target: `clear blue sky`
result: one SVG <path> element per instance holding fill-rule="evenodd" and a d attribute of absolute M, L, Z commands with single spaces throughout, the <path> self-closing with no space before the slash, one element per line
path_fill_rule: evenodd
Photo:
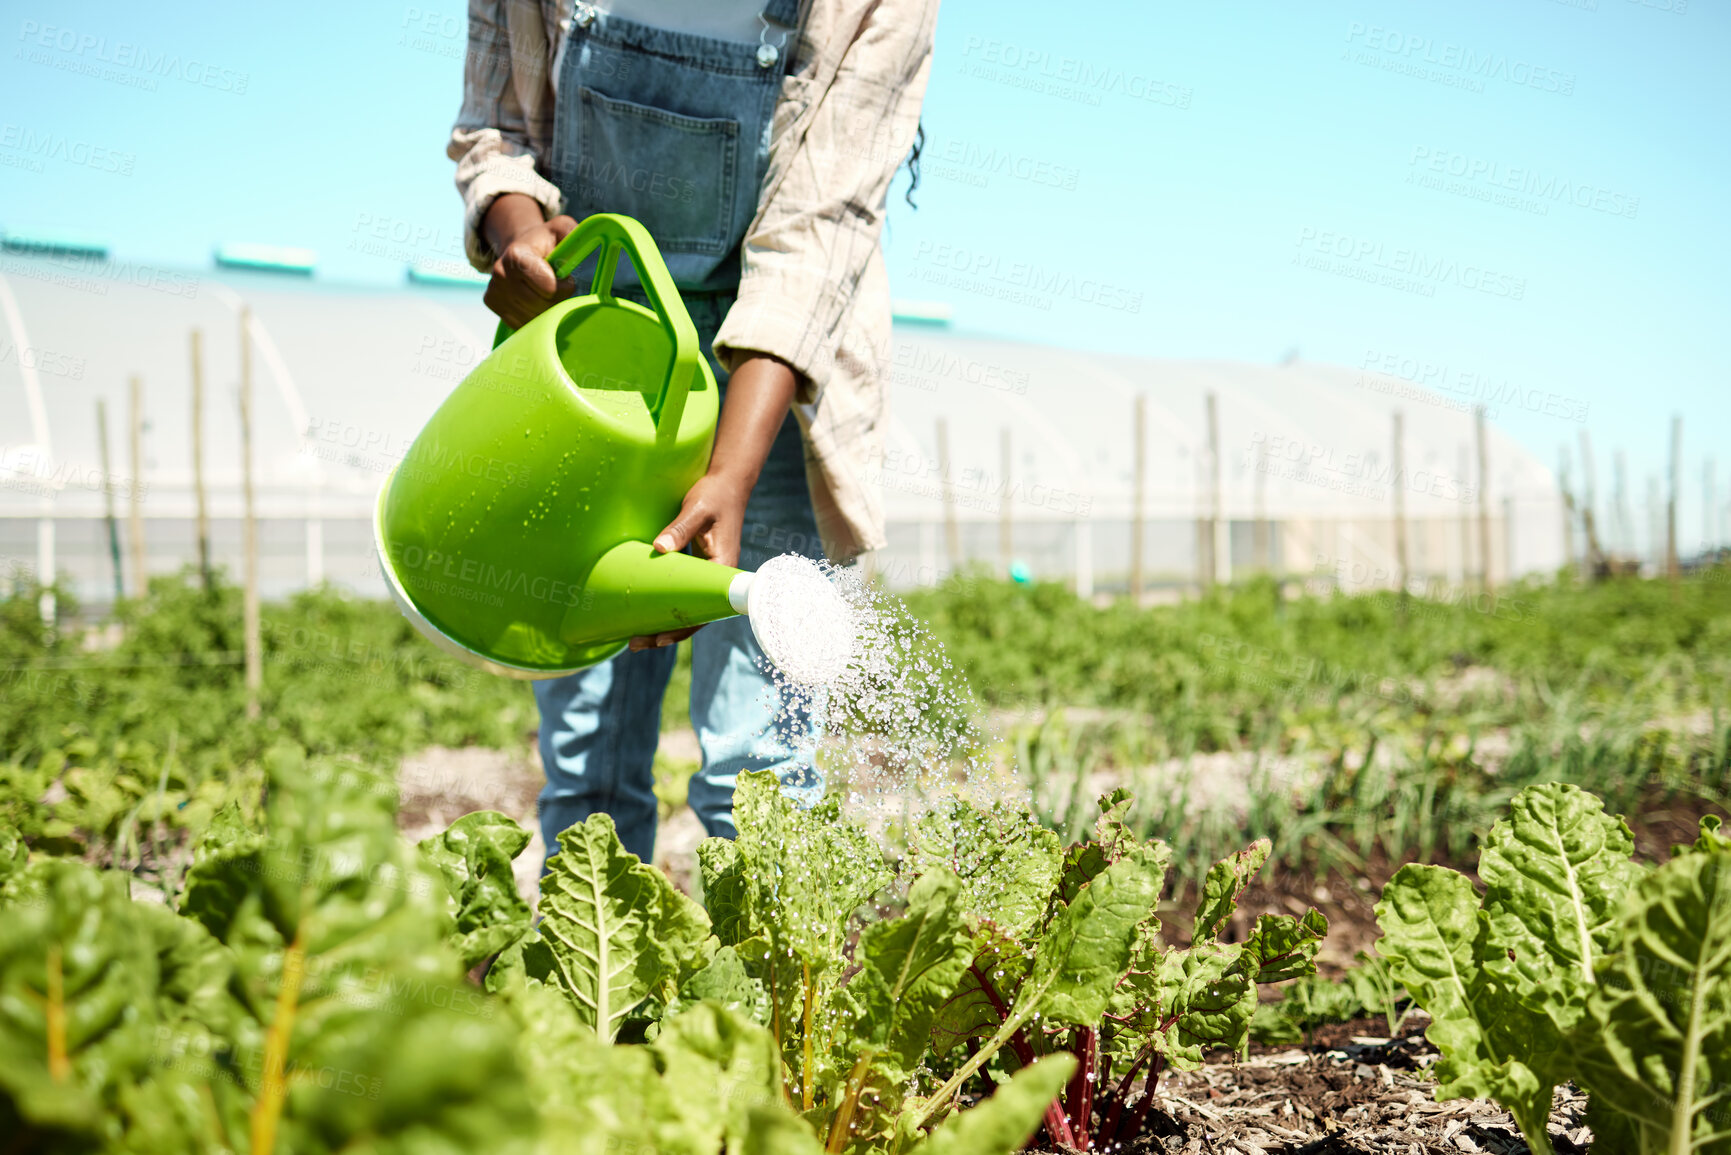
<path fill-rule="evenodd" d="M 1728 192 L 1731 188 L 1731 14 L 1711 0 L 1228 0 L 1175 4 L 947 0 L 926 111 L 927 171 L 916 212 L 895 200 L 886 244 L 898 296 L 950 301 L 959 327 L 1092 349 L 1272 362 L 1295 350 L 1306 359 L 1424 373 L 1459 396 L 1487 389 L 1503 399 L 1495 421 L 1551 463 L 1584 404 L 1607 492 L 1611 449 L 1629 451 L 1637 521 L 1647 475 L 1662 469 L 1671 413 L 1686 415 L 1683 542 L 1699 537 L 1702 455 L 1718 447 L 1721 501 L 1731 494 L 1731 387 Z M 63 0 L 6 7 L 0 89 L 0 229 L 90 234 L 125 259 L 200 266 L 218 241 L 262 241 L 317 249 L 321 279 L 400 283 L 405 260 L 458 255 L 458 205 L 442 146 L 458 102 L 464 30 L 461 4 L 149 5 Z M 1508 404 L 1510 393 L 1555 397 L 1549 415 Z"/>

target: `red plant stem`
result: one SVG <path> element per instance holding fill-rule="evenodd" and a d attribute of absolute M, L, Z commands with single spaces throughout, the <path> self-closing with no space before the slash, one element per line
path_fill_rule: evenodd
<path fill-rule="evenodd" d="M 1061 1098 L 1055 1098 L 1048 1104 L 1043 1117 L 1046 1130 L 1053 1144 L 1063 1149 L 1077 1150 L 1077 1141 L 1065 1114 Z"/>
<path fill-rule="evenodd" d="M 1098 1035 L 1094 1028 L 1085 1027 L 1078 1030 L 1074 1036 L 1073 1049 L 1079 1060 L 1064 1096 L 1068 1111 L 1071 1131 L 1074 1138 L 1072 1145 L 1079 1150 L 1091 1150 L 1089 1134 L 1093 1108 L 1094 1075 L 1098 1058 Z"/>
<path fill-rule="evenodd" d="M 1133 1136 L 1140 1133 L 1145 1123 L 1147 1115 L 1152 1105 L 1152 1098 L 1161 1066 L 1161 1057 L 1157 1054 L 1151 1063 L 1143 1086 L 1143 1095 L 1134 1112 L 1129 1133 Z"/>
<path fill-rule="evenodd" d="M 1053 1142 L 1075 1148 L 1074 1137 L 1065 1118 L 1062 1099 L 1054 1098 L 1044 1113 L 1045 1127 Z M 991 982 L 975 963 L 971 963 L 969 969 L 1003 1021 L 1008 1021 L 1011 1011 Z M 1030 1065 L 1035 1059 L 1034 1049 L 1022 1029 L 1018 1028 L 1011 1036 L 1009 1043 L 1022 1066 Z"/>
<path fill-rule="evenodd" d="M 1121 1139 L 1119 1125 L 1124 1105 L 1130 1091 L 1134 1079 L 1141 1067 L 1153 1054 L 1153 1044 L 1149 1043 L 1135 1058 L 1114 1090 L 1109 1095 L 1112 1101 L 1112 1106 L 1102 1132 L 1102 1138 L 1114 1141 Z"/>
<path fill-rule="evenodd" d="M 1010 1014 L 1009 1007 L 1002 999 L 989 979 L 981 972 L 976 964 L 970 964 L 970 970 L 992 1003 L 1001 1020 L 1008 1021 Z M 1018 1028 L 1011 1036 L 1010 1044 L 1020 1063 L 1025 1066 L 1031 1064 L 1035 1057 L 1033 1049 L 1022 1029 Z"/>

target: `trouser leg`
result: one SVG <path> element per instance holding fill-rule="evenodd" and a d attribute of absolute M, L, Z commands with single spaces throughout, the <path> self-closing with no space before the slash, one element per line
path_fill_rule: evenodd
<path fill-rule="evenodd" d="M 653 788 L 653 762 L 659 735 L 661 701 L 675 662 L 675 650 L 667 648 L 622 653 L 607 661 L 569 676 L 535 683 L 535 694 L 540 711 L 539 747 L 548 782 L 539 795 L 538 814 L 548 854 L 558 853 L 558 833 L 600 811 L 612 815 L 623 847 L 646 862 L 652 861 L 657 818 L 657 803 Z"/>

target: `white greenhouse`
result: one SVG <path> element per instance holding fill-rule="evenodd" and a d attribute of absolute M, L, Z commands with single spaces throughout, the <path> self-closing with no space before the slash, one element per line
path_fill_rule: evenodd
<path fill-rule="evenodd" d="M 884 454 L 868 478 L 883 489 L 891 543 L 867 562 L 892 589 L 930 583 L 966 564 L 1066 583 L 1099 595 L 1140 585 L 1153 597 L 1260 570 L 1362 588 L 1396 583 L 1403 555 L 1409 580 L 1460 585 L 1555 568 L 1564 559 L 1563 516 L 1553 473 L 1491 425 L 1480 443 L 1469 403 L 1359 369 L 1299 362 L 1278 366 L 1101 355 L 954 333 L 939 323 L 897 323 Z M 0 254 L 0 551 L 9 572 L 57 572 L 86 600 L 101 603 L 113 595 L 115 546 L 129 587 L 136 583 L 138 547 L 149 573 L 170 571 L 195 560 L 192 331 L 201 348 L 204 477 L 214 561 L 239 572 L 242 506 L 239 394 L 242 315 L 249 316 L 254 472 L 264 596 L 271 598 L 320 580 L 383 597 L 371 546 L 370 506 L 379 484 L 441 399 L 489 347 L 493 325 L 475 286 L 409 283 L 398 289 L 340 287 L 285 273 L 166 270 L 84 255 Z M 98 430 L 98 402 L 106 408 L 107 459 Z M 113 537 L 105 513 L 105 487 L 116 515 Z"/>

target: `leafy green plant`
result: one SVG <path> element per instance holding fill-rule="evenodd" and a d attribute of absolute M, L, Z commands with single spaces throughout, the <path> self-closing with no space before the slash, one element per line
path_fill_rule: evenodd
<path fill-rule="evenodd" d="M 1674 859 L 1636 881 L 1615 932 L 1615 946 L 1601 968 L 1573 1043 L 1577 1079 L 1594 1094 L 1591 1121 L 1612 1144 L 1648 1155 L 1731 1151 L 1731 882 L 1731 839 L 1723 835 L 1718 818 L 1702 820 L 1700 836 L 1692 846 L 1677 848 Z"/>
<path fill-rule="evenodd" d="M 1355 965 L 1339 978 L 1327 978 L 1317 975 L 1302 976 L 1283 988 L 1280 1000 L 1259 1004 L 1250 1026 L 1251 1039 L 1264 1044 L 1279 1045 L 1305 1042 L 1320 1025 L 1347 1021 L 1367 1015 L 1384 1015 L 1389 1037 L 1398 1037 L 1409 1000 L 1386 959 L 1359 951 L 1355 957 Z"/>
<path fill-rule="evenodd" d="M 940 1057 L 964 1044 L 969 1054 L 931 1098 L 941 1103 L 1006 1047 L 1022 1065 L 1057 1050 L 1076 1055 L 1076 1076 L 1044 1115 L 1052 1141 L 1081 1150 L 1122 1141 L 1141 1130 L 1160 1070 L 1195 1068 L 1209 1047 L 1243 1051 L 1259 985 L 1309 973 L 1327 923 L 1320 914 L 1259 917 L 1244 943 L 1220 941 L 1238 901 L 1270 852 L 1265 841 L 1216 864 L 1208 875 L 1187 949 L 1163 944 L 1156 909 L 1170 852 L 1162 843 L 1142 840 L 1123 823 L 1133 800 L 1120 790 L 1104 797 L 1092 840 L 1063 848 L 1024 813 L 999 806 L 984 810 L 962 803 L 921 821 L 913 862 L 943 864 L 965 881 L 973 910 L 967 972 L 934 1024 L 934 1049 Z M 1125 1111 L 1139 1078 L 1143 1097 L 1133 1111 Z"/>
<path fill-rule="evenodd" d="M 589 1133 L 639 1135 L 646 1119 L 659 1150 L 704 1152 L 717 1149 L 937 1152 L 949 1150 L 1012 1151 L 1029 1137 L 1053 1092 L 1031 1097 L 1029 1088 L 1057 1088 L 1069 1078 L 1072 1063 L 1063 1056 L 1013 1073 L 997 1095 L 950 1123 L 953 1096 L 909 1094 L 922 1078 L 935 1018 L 964 975 L 972 942 L 960 878 L 945 868 L 928 869 L 912 879 L 901 916 L 871 921 L 851 934 L 859 910 L 891 877 L 877 848 L 859 828 L 841 819 L 834 800 L 800 811 L 767 772 L 742 774 L 735 798 L 736 841 L 711 839 L 700 846 L 706 911 L 621 848 L 609 817 L 599 814 L 564 832 L 543 884 L 542 921 L 505 950 L 486 980 L 524 1014 L 531 1048 L 562 1040 L 546 1058 L 570 1074 L 546 1090 L 542 1110 L 578 1120 Z M 476 913 L 476 932 L 508 934 L 517 921 L 498 904 Z M 686 1051 L 694 1030 L 708 1040 L 695 1067 Z M 446 873 L 454 900 L 467 887 L 462 872 Z M 636 1097 L 601 1105 L 624 1082 Z M 729 1057 L 755 1055 L 741 1068 Z"/>
<path fill-rule="evenodd" d="M 1555 1084 L 1573 1078 L 1590 1092 L 1604 1129 L 1632 1140 L 1628 1149 L 1643 1152 L 1725 1150 L 1731 1135 L 1713 1116 L 1731 1068 L 1731 892 L 1731 843 L 1719 836 L 1717 819 L 1704 819 L 1700 841 L 1657 870 L 1646 872 L 1631 860 L 1633 841 L 1623 820 L 1605 815 L 1598 799 L 1574 786 L 1555 783 L 1524 789 L 1486 839 L 1478 870 L 1487 887 L 1482 897 L 1467 877 L 1442 867 L 1404 866 L 1385 888 L 1376 915 L 1385 935 L 1377 945 L 1398 979 L 1433 1019 L 1426 1036 L 1439 1047 L 1437 1098 L 1492 1097 L 1510 1110 L 1534 1152 L 1550 1151 L 1547 1123 Z"/>
<path fill-rule="evenodd" d="M 319 1152 L 346 1149 L 362 1135 L 373 1152 L 524 1150 L 535 1126 L 506 1016 L 464 979 L 459 961 L 442 943 L 450 923 L 437 875 L 396 833 L 391 795 L 371 775 L 284 747 L 267 756 L 268 799 L 257 826 L 236 806 L 219 813 L 203 838 L 178 911 L 128 898 L 125 874 L 49 858 L 11 873 L 0 895 L 0 1119 L 32 1149 L 155 1152 L 225 1150 Z"/>
<path fill-rule="evenodd" d="M 508 817 L 496 811 L 477 811 L 460 817 L 443 832 L 418 844 L 425 857 L 441 872 L 448 895 L 453 927 L 449 941 L 468 969 L 521 940 L 532 923 L 532 911 L 518 892 L 511 862 L 529 843 L 531 836 Z"/>

